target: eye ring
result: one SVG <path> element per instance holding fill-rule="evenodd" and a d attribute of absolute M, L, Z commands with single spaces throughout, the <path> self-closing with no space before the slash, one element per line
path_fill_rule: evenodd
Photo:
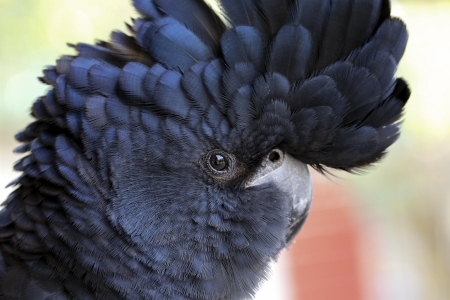
<path fill-rule="evenodd" d="M 203 165 L 206 169 L 211 175 L 222 176 L 231 172 L 234 168 L 235 163 L 234 156 L 222 150 L 218 149 L 215 149 L 208 152 L 203 158 Z"/>

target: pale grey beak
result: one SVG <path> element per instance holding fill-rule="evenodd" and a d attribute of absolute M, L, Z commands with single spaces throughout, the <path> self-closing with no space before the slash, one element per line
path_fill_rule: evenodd
<path fill-rule="evenodd" d="M 295 159 L 291 156 L 278 149 L 274 149 L 268 154 L 259 167 L 248 180 L 245 186 L 247 187 L 259 185 L 267 183 L 271 183 L 277 186 L 285 196 L 291 206 L 290 223 L 286 237 L 286 242 L 290 243 L 301 228 L 309 213 L 313 194 L 312 189 L 312 180 L 307 165 Z"/>

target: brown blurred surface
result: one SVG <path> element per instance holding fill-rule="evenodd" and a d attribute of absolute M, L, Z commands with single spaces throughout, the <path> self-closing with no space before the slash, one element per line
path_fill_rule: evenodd
<path fill-rule="evenodd" d="M 303 229 L 288 253 L 291 262 L 289 270 L 292 275 L 294 288 L 295 299 L 308 300 L 356 300 L 363 299 L 363 286 L 358 243 L 361 228 L 356 219 L 352 204 L 349 200 L 349 193 L 341 186 L 315 173 L 314 180 L 314 197 L 312 209 Z"/>

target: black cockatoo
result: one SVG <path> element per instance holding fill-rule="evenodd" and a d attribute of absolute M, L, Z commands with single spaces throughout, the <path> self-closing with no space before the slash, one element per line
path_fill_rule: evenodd
<path fill-rule="evenodd" d="M 325 173 L 330 168 L 354 171 L 379 160 L 399 135 L 398 122 L 410 92 L 404 80 L 393 77 L 408 40 L 403 22 L 390 16 L 390 2 L 384 0 L 134 0 L 134 6 L 142 15 L 129 26 L 131 35 L 113 31 L 111 41 L 76 45 L 77 56 L 62 56 L 54 66 L 46 69 L 41 80 L 52 87 L 47 94 L 36 101 L 31 109 L 35 121 L 15 137 L 23 144 L 15 151 L 27 154 L 14 167 L 23 174 L 11 184 L 17 187 L 7 199 L 0 213 L 0 299 L 246 299 L 253 296 L 268 272 L 268 265 L 299 231 L 308 214 L 311 200 L 311 182 L 307 165 Z"/>

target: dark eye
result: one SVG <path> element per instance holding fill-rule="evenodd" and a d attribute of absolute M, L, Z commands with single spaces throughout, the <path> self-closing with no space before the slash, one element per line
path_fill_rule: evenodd
<path fill-rule="evenodd" d="M 215 177 L 217 176 L 223 179 L 228 177 L 226 176 L 234 176 L 235 166 L 236 168 L 236 162 L 233 154 L 231 154 L 220 149 L 214 149 L 205 154 L 201 159 L 201 163 L 205 169 L 210 175 Z"/>
<path fill-rule="evenodd" d="M 200 159 L 199 162 L 200 165 L 206 173 L 217 181 L 227 184 L 233 182 L 233 180 L 239 177 L 245 169 L 244 169 L 240 163 L 236 158 L 234 154 L 225 151 L 221 149 L 213 149 L 204 154 Z"/>
<path fill-rule="evenodd" d="M 217 153 L 214 153 L 210 155 L 209 159 L 209 163 L 210 167 L 216 171 L 221 172 L 225 170 L 228 166 L 228 162 L 226 158 L 222 155 Z"/>

